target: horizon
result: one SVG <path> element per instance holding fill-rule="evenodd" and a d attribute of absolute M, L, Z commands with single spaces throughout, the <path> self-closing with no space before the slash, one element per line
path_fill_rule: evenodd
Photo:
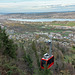
<path fill-rule="evenodd" d="M 71 12 L 75 12 L 75 11 L 57 11 L 55 12 L 0 12 L 0 14 L 32 14 L 45 13 L 62 13 Z"/>
<path fill-rule="evenodd" d="M 75 0 L 70 0 L 72 1 L 68 0 L 10 0 L 12 1 L 8 0 L 0 0 L 0 13 L 18 13 L 31 12 L 57 12 L 70 11 L 75 11 Z"/>

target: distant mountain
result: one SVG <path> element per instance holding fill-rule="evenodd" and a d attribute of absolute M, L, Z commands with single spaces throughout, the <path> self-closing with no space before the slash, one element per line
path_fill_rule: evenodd
<path fill-rule="evenodd" d="M 21 19 L 48 19 L 46 18 L 53 19 L 57 19 L 55 18 L 59 19 L 57 18 L 61 19 L 59 18 L 64 19 L 75 19 L 75 11 L 65 11 L 61 12 L 32 12 L 18 13 L 0 13 L 4 16 L 1 16 L 1 18 L 6 19 L 14 18 Z"/>
<path fill-rule="evenodd" d="M 71 12 L 75 12 L 75 11 L 61 11 L 57 12 L 21 12 L 11 13 L 13 12 L 9 13 L 5 12 L 7 13 L 0 13 L 1 15 L 12 14 L 37 14 L 48 13 L 66 13 Z"/>

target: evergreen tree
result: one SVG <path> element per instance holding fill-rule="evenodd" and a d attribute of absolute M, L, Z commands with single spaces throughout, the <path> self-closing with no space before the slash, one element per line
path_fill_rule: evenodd
<path fill-rule="evenodd" d="M 4 29 L 3 28 L 2 30 L 0 26 L 0 52 L 1 50 L 2 54 L 12 57 L 10 58 L 16 58 L 16 54 L 17 46 L 18 45 L 14 44 L 13 40 L 9 39 L 7 34 L 6 34 Z"/>
<path fill-rule="evenodd" d="M 32 43 L 32 49 L 34 52 L 36 57 L 37 63 L 37 64 L 40 70 L 40 65 L 39 58 L 37 52 L 36 46 L 34 40 Z"/>

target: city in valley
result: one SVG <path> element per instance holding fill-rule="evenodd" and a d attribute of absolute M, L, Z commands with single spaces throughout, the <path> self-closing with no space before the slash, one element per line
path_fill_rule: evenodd
<path fill-rule="evenodd" d="M 1 64 L 2 64 L 5 66 L 1 66 L 0 70 L 1 71 L 3 71 L 3 73 L 10 71 L 12 71 L 12 73 L 8 75 L 25 75 L 42 75 L 43 72 L 44 74 L 43 70 L 38 69 L 40 68 L 38 64 L 43 56 L 43 54 L 48 52 L 49 48 L 49 45 L 48 45 L 44 42 L 47 41 L 51 38 L 48 36 L 52 36 L 52 54 L 54 55 L 55 59 L 54 58 L 55 62 L 54 62 L 55 64 L 51 67 L 51 71 L 52 75 L 74 75 L 75 73 L 75 21 L 50 21 L 42 22 L 44 21 L 38 22 L 25 21 L 9 20 L 12 19 L 34 19 L 32 20 L 39 19 L 75 19 L 75 12 L 49 12 L 47 13 L 33 13 L 29 14 L 25 13 L 21 13 L 1 14 L 0 17 L 0 25 L 2 30 L 5 30 L 6 35 L 8 35 L 8 39 L 12 39 L 18 46 L 18 48 L 16 52 L 17 56 L 17 60 L 15 60 L 11 61 L 9 57 L 9 59 L 6 58 L 2 55 L 2 57 L 0 57 L 1 62 L 0 63 Z M 30 57 L 28 60 L 28 57 L 25 57 L 25 53 L 31 57 L 31 59 L 30 61 Z M 9 64 L 6 66 L 10 66 L 11 68 L 8 67 L 8 70 L 5 65 L 8 62 L 11 63 Z M 16 68 L 15 73 L 13 73 L 14 69 L 13 68 L 14 65 Z M 3 64 L 2 62 L 4 61 L 5 59 L 5 61 Z M 2 69 L 1 68 L 4 68 L 4 70 Z M 4 58 L 2 58 L 3 56 Z M 31 61 L 32 60 L 32 63 Z"/>

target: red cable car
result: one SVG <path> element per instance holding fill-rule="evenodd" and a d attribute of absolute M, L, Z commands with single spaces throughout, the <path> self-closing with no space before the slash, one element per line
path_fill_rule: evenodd
<path fill-rule="evenodd" d="M 47 70 L 48 69 L 54 64 L 54 57 L 51 53 L 52 41 L 53 40 L 49 40 L 48 43 L 50 43 L 50 56 L 48 53 L 44 54 L 44 56 L 41 60 L 41 69 L 44 69 L 46 65 Z"/>
<path fill-rule="evenodd" d="M 54 56 L 53 55 L 50 57 L 48 55 L 45 57 L 49 57 L 49 58 L 42 58 L 41 61 L 41 68 L 44 69 L 45 65 L 48 70 L 54 63 Z"/>

